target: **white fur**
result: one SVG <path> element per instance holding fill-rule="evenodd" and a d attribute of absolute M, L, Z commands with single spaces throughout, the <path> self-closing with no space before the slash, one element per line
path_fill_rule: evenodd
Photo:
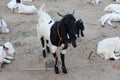
<path fill-rule="evenodd" d="M 34 5 L 30 6 L 27 6 L 22 3 L 25 3 L 27 1 L 31 2 L 33 0 L 21 0 L 21 3 L 16 3 L 16 0 L 11 0 L 7 5 L 7 7 L 13 11 L 14 13 L 14 9 L 17 9 L 18 7 L 18 13 L 24 13 L 28 14 L 37 13 L 37 10 L 35 6 Z"/>
<path fill-rule="evenodd" d="M 53 24 L 54 24 L 54 20 L 52 19 L 51 18 L 43 9 L 44 8 L 40 8 L 40 9 L 38 13 L 39 18 L 38 21 L 37 29 L 39 38 L 42 36 L 43 36 L 47 39 L 50 40 L 50 29 Z M 52 22 L 49 24 L 49 23 L 51 20 Z"/>
<path fill-rule="evenodd" d="M 110 4 L 104 8 L 104 11 L 113 12 L 120 13 L 120 4 Z"/>
<path fill-rule="evenodd" d="M 0 20 L 0 33 L 9 33 L 9 28 L 8 30 L 7 25 L 5 21 L 4 20 Z"/>
<path fill-rule="evenodd" d="M 99 21 L 100 21 L 100 22 L 103 27 L 105 23 L 109 24 L 110 26 L 117 27 L 110 22 L 113 21 L 120 21 L 120 14 L 114 13 L 108 13 L 110 14 L 106 14 L 101 17 Z"/>
<path fill-rule="evenodd" d="M 12 44 L 10 43 L 12 42 L 7 41 L 9 42 L 7 42 L 4 44 L 5 48 L 2 46 L 0 46 L 0 67 L 4 62 L 8 63 L 11 63 L 11 59 L 12 61 L 14 59 L 15 51 L 15 50 Z M 7 49 L 6 50 L 6 48 L 7 48 Z"/>
<path fill-rule="evenodd" d="M 105 39 L 99 42 L 97 47 L 97 54 L 105 59 L 105 60 L 108 60 L 108 59 L 113 58 L 116 60 L 120 59 L 120 37 L 112 37 L 112 38 L 107 38 L 107 39 Z M 117 55 L 119 55 L 118 57 Z M 114 52 L 116 52 L 114 53 Z M 117 53 L 115 54 L 115 53 Z"/>
<path fill-rule="evenodd" d="M 17 8 L 16 0 L 11 0 L 7 5 L 8 8 L 12 10 Z"/>
<path fill-rule="evenodd" d="M 37 10 L 35 6 L 34 5 L 30 6 L 27 6 L 22 3 L 21 2 L 18 6 L 18 13 L 23 13 L 28 14 L 37 13 Z"/>

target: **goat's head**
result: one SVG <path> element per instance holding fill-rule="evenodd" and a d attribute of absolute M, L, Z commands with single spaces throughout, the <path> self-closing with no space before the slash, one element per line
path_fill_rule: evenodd
<path fill-rule="evenodd" d="M 81 30 L 81 36 L 84 37 L 84 36 L 83 32 L 85 28 L 84 29 L 84 24 L 82 20 L 80 19 L 75 22 L 76 29 L 76 33 L 79 38 L 79 30 Z"/>
<path fill-rule="evenodd" d="M 10 30 L 7 28 L 7 25 L 5 21 L 1 19 L 0 20 L 0 33 L 9 33 Z"/>
<path fill-rule="evenodd" d="M 72 43 L 73 47 L 76 47 L 77 46 L 76 41 L 75 30 L 74 23 L 76 20 L 74 16 L 72 15 L 74 14 L 68 14 L 64 15 L 64 16 L 59 13 L 57 14 L 63 17 L 61 20 L 61 22 L 65 28 L 66 31 L 69 36 L 70 43 Z"/>
<path fill-rule="evenodd" d="M 11 42 L 9 41 L 4 44 L 4 48 L 8 55 L 13 56 L 15 56 L 15 50 Z"/>

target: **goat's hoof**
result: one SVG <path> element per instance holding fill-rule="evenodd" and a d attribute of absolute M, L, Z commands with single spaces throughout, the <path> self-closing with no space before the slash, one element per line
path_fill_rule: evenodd
<path fill-rule="evenodd" d="M 58 74 L 59 74 L 59 70 L 58 67 L 55 66 L 55 73 Z"/>
<path fill-rule="evenodd" d="M 67 74 L 67 71 L 66 67 L 62 67 L 62 72 L 65 74 Z"/>

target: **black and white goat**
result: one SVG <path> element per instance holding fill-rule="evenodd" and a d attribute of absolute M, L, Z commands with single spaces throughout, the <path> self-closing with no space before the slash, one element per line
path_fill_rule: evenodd
<path fill-rule="evenodd" d="M 58 58 L 57 53 L 58 47 L 60 48 L 60 52 L 62 64 L 62 69 L 63 73 L 67 74 L 67 70 L 65 64 L 65 58 L 66 50 L 68 47 L 68 45 L 69 41 L 70 40 L 73 46 L 73 47 L 77 47 L 76 42 L 75 29 L 74 25 L 75 21 L 75 19 L 73 15 L 74 14 L 68 14 L 64 15 L 64 16 L 60 14 L 58 13 L 61 17 L 62 16 L 62 19 L 59 21 L 55 21 L 52 19 L 51 18 L 44 10 L 44 6 L 45 7 L 43 4 L 40 8 L 40 10 L 38 12 L 39 18 L 37 26 L 37 30 L 39 39 L 41 39 L 41 41 L 43 49 L 43 55 L 45 59 L 46 57 L 46 50 L 45 52 L 46 44 L 45 46 L 46 42 L 50 44 L 50 48 L 54 58 L 55 58 L 55 62 L 54 67 L 56 75 L 57 74 L 59 74 L 58 62 Z M 68 35 L 69 37 L 69 38 L 68 40 Z M 46 40 L 48 41 L 45 41 Z"/>
<path fill-rule="evenodd" d="M 80 36 L 79 34 L 81 30 L 81 36 L 83 37 L 84 37 L 84 33 L 83 32 L 85 28 L 84 29 L 84 24 L 82 20 L 80 19 L 75 22 L 76 32 L 77 37 L 79 38 Z"/>

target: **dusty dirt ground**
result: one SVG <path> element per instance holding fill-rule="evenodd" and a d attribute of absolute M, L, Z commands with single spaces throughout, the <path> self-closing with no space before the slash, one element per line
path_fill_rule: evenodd
<path fill-rule="evenodd" d="M 53 59 L 52 54 L 48 54 L 48 65 L 49 69 L 45 72 L 44 64 L 44 60 L 42 54 L 42 49 L 41 44 L 37 37 L 36 30 L 36 26 L 38 18 L 37 14 L 30 15 L 20 14 L 15 13 L 13 14 L 11 10 L 9 10 L 6 6 L 9 1 L 10 0 L 3 0 L 1 1 L 0 2 L 0 14 L 7 23 L 10 30 L 10 34 L 0 34 L 0 43 L 4 43 L 9 40 L 10 37 L 12 37 L 12 41 L 14 45 L 16 50 L 16 54 L 15 61 L 14 60 L 11 64 L 5 65 L 4 65 L 3 69 L 0 73 L 0 80 L 97 80 L 120 80 L 120 71 L 118 71 L 113 68 L 113 63 L 114 65 L 115 61 L 110 61 L 108 60 L 106 61 L 100 57 L 99 58 L 96 54 L 96 48 L 98 41 L 108 37 L 119 36 L 120 34 L 120 26 L 119 28 L 120 23 L 118 22 L 114 22 L 113 24 L 117 25 L 117 28 L 115 29 L 106 24 L 104 28 L 103 29 L 100 25 L 98 21 L 99 18 L 107 12 L 103 12 L 104 7 L 111 3 L 115 3 L 111 0 L 104 0 L 99 4 L 95 6 L 91 5 L 92 4 L 87 4 L 88 0 L 57 0 L 56 2 L 53 0 L 35 0 L 32 2 L 26 4 L 33 4 L 39 9 L 40 5 L 44 2 L 46 5 L 46 11 L 51 15 L 54 20 L 58 20 L 62 17 L 57 16 L 57 12 L 59 12 L 62 14 L 71 13 L 75 8 L 75 15 L 76 19 L 77 19 L 81 18 L 84 22 L 85 28 L 85 32 L 84 30 L 85 37 L 81 38 L 77 40 L 78 47 L 74 48 L 70 45 L 68 49 L 67 48 L 66 61 L 66 65 L 68 70 L 68 74 L 63 74 L 61 71 L 59 75 L 55 75 L 52 64 Z M 89 53 L 91 52 L 92 49 L 94 51 L 92 56 L 90 60 L 88 60 Z"/>

